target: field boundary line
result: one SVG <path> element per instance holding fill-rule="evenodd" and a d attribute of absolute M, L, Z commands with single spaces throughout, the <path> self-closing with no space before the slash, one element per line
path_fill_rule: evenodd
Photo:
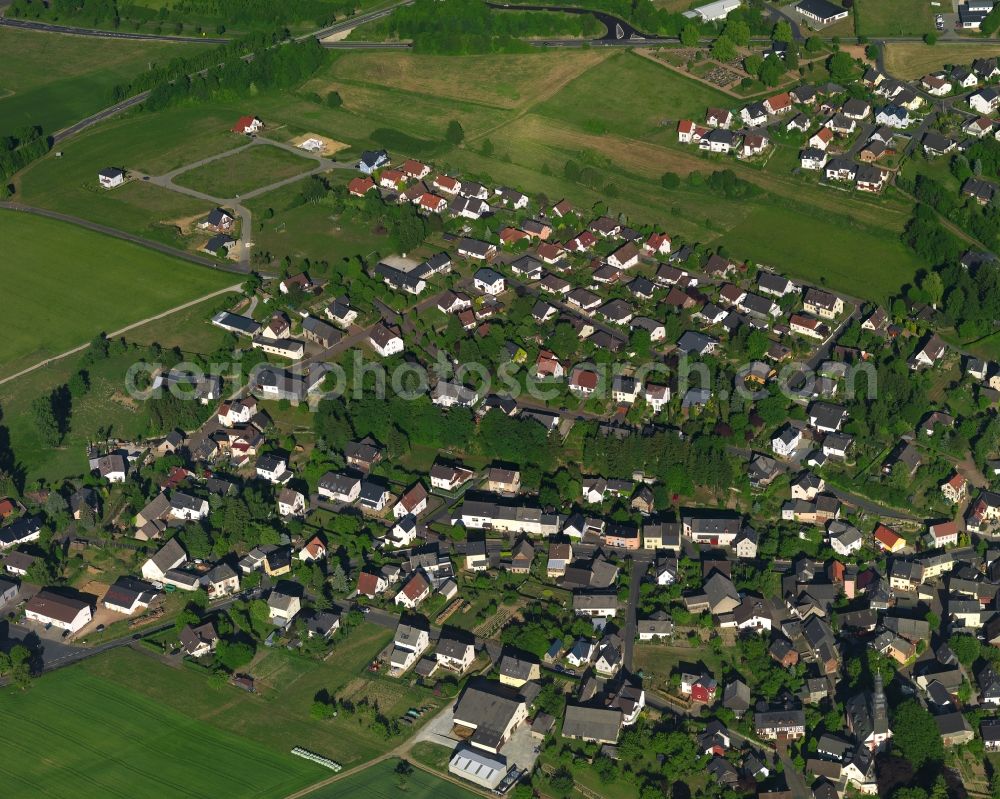
<path fill-rule="evenodd" d="M 106 334 L 108 338 L 114 338 L 151 322 L 160 320 L 173 314 L 187 309 L 204 301 L 236 291 L 241 290 L 241 284 L 236 284 L 191 300 L 167 310 L 130 324 L 118 330 Z M 10 376 L 0 379 L 0 385 L 5 384 L 36 370 L 70 356 L 85 351 L 90 345 L 90 341 L 64 352 L 41 361 Z"/>

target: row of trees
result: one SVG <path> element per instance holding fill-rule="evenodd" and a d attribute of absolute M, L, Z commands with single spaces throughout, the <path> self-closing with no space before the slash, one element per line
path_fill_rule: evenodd
<path fill-rule="evenodd" d="M 150 22 L 186 24 L 192 18 L 210 20 L 217 23 L 216 33 L 224 33 L 226 25 L 239 25 L 240 29 L 284 26 L 296 22 L 314 21 L 319 26 L 327 25 L 339 16 L 345 16 L 354 12 L 356 5 L 355 0 L 298 0 L 294 3 L 284 3 L 277 0 L 186 0 L 157 8 L 136 3 L 113 0 L 14 0 L 8 12 L 11 17 L 66 22 L 80 22 L 89 25 L 109 24 L 116 28 L 126 21 L 140 24 Z"/>
<path fill-rule="evenodd" d="M 417 52 L 458 54 L 469 53 L 530 51 L 530 45 L 519 40 L 523 37 L 575 36 L 592 38 L 603 34 L 604 28 L 591 14 L 578 14 L 493 10 L 480 0 L 418 0 L 411 5 L 402 7 L 376 24 L 374 31 L 388 37 L 413 40 Z M 365 38 L 372 36 L 372 31 L 366 27 Z"/>

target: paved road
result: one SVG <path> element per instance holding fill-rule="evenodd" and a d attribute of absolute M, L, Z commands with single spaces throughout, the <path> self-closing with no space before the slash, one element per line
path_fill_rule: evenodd
<path fill-rule="evenodd" d="M 68 127 L 56 132 L 53 136 L 53 144 L 58 144 L 86 129 L 104 120 L 114 116 L 126 110 L 143 102 L 149 95 L 149 91 L 144 91 L 128 99 L 94 114 Z"/>
<path fill-rule="evenodd" d="M 212 298 L 240 290 L 242 284 L 236 284 L 229 287 L 215 291 L 184 303 L 168 310 L 130 324 L 120 329 L 106 334 L 108 338 L 115 338 L 146 324 L 174 314 Z M 24 375 L 74 354 L 80 353 L 88 348 L 89 341 L 62 353 L 39 362 L 8 377 L 0 379 L 0 385 L 14 380 Z"/>
<path fill-rule="evenodd" d="M 633 657 L 635 641 L 637 636 L 637 607 L 639 599 L 641 584 L 654 555 L 647 551 L 639 551 L 632 554 L 629 594 L 625 611 L 625 620 L 622 634 L 623 638 L 623 665 L 625 670 L 631 673 L 633 672 Z"/>
<path fill-rule="evenodd" d="M 145 40 L 163 42 L 221 44 L 228 44 L 228 39 L 220 38 L 151 34 L 94 29 L 60 25 L 36 21 L 0 17 L 0 25 L 44 32 L 113 39 Z"/>
<path fill-rule="evenodd" d="M 348 18 L 316 31 L 298 36 L 295 40 L 300 41 L 310 38 L 316 38 L 322 40 L 328 37 L 348 32 L 361 25 L 390 15 L 398 7 L 412 4 L 413 0 L 405 0 L 389 7 Z"/>
<path fill-rule="evenodd" d="M 249 272 L 249 268 L 230 262 L 223 262 L 180 250 L 145 238 L 74 216 L 13 202 L 0 202 L 0 210 L 13 211 L 32 214 L 70 223 L 101 233 L 199 265 L 209 267 L 220 271 L 244 274 Z"/>

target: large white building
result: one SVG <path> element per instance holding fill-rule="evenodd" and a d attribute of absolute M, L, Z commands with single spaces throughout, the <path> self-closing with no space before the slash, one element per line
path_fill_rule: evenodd
<path fill-rule="evenodd" d="M 741 0 L 715 0 L 715 1 L 691 10 L 684 12 L 684 16 L 693 19 L 697 19 L 703 22 L 708 22 L 725 19 L 729 14 L 741 5 Z"/>
<path fill-rule="evenodd" d="M 60 595 L 47 590 L 43 589 L 28 602 L 25 608 L 25 615 L 28 619 L 39 623 L 56 627 L 73 633 L 85 626 L 92 618 L 92 610 L 89 604 L 80 600 Z"/>

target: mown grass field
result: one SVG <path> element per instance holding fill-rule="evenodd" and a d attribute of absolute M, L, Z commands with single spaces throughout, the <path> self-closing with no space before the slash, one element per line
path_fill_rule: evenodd
<path fill-rule="evenodd" d="M 358 765 L 403 742 L 402 735 L 387 741 L 370 728 L 365 718 L 344 714 L 324 722 L 311 719 L 309 710 L 318 691 L 349 698 L 356 703 L 367 697 L 389 718 L 396 718 L 408 709 L 434 703 L 439 709 L 445 700 L 431 696 L 431 692 L 394 679 L 366 672 L 367 665 L 392 638 L 392 631 L 367 623 L 336 643 L 337 653 L 326 662 L 311 661 L 282 649 L 266 650 L 246 670 L 255 676 L 258 694 L 250 695 L 233 689 L 221 692 L 212 687 L 205 675 L 188 669 L 175 669 L 150 659 L 146 654 L 124 649 L 85 662 L 86 671 L 225 732 L 237 734 L 258 745 L 282 754 L 297 744 L 349 766 Z M 404 725 L 405 733 L 412 734 L 412 728 Z"/>
<path fill-rule="evenodd" d="M 213 209 L 211 204 L 140 181 L 132 181 L 111 191 L 102 190 L 97 184 L 97 171 L 106 166 L 117 166 L 157 175 L 173 170 L 198 159 L 234 148 L 245 141 L 228 131 L 239 114 L 235 111 L 184 107 L 162 114 L 134 114 L 99 125 L 60 146 L 61 158 L 52 154 L 34 163 L 15 179 L 21 203 L 52 209 L 110 226 L 182 249 L 191 249 L 204 242 L 206 236 L 191 235 L 190 224 Z"/>
<path fill-rule="evenodd" d="M 42 677 L 29 691 L 6 688 L 0 695 L 0 711 L 5 721 L 0 727 L 0 741 L 7 755 L 0 764 L 0 778 L 5 799 L 26 799 L 43 796 L 52 799 L 157 799 L 168 796 L 190 799 L 216 799 L 220 796 L 279 797 L 322 779 L 328 772 L 316 765 L 266 747 L 235 731 L 224 731 L 200 719 L 193 697 L 177 697 L 192 702 L 185 708 L 173 708 L 78 665 Z M 217 694 L 217 705 L 226 695 Z"/>
<path fill-rule="evenodd" d="M 721 156 L 709 157 L 675 141 L 678 118 L 701 118 L 707 105 L 739 106 L 739 102 L 636 53 L 582 50 L 482 57 L 425 56 L 408 53 L 340 52 L 297 92 L 255 96 L 254 111 L 266 121 L 269 136 L 291 137 L 309 132 L 330 136 L 351 146 L 337 157 L 348 162 L 361 150 L 394 139 L 388 148 L 395 161 L 411 156 L 425 159 L 444 172 L 459 172 L 487 184 L 511 185 L 554 201 L 566 196 L 580 209 L 604 202 L 635 224 L 657 223 L 686 240 L 711 244 L 724 239 L 733 251 L 809 279 L 826 274 L 830 288 L 856 291 L 865 259 L 845 258 L 842 253 L 877 253 L 881 263 L 879 294 L 884 297 L 911 279 L 916 262 L 898 239 L 912 211 L 909 201 L 897 195 L 874 197 L 832 190 L 792 174 L 794 163 L 778 151 L 765 168 Z M 216 102 L 208 109 L 183 107 L 111 124 L 71 145 L 74 162 L 86 160 L 85 180 L 117 151 L 127 163 L 155 174 L 234 144 L 226 130 L 243 108 Z M 286 210 L 292 186 L 251 201 L 254 212 L 273 207 L 275 218 L 256 216 L 254 233 L 260 252 L 331 260 L 378 249 L 377 234 L 340 227 L 323 206 Z M 85 206 L 94 194 L 62 191 L 57 179 L 60 167 L 50 157 L 26 172 L 24 194 L 42 204 L 77 207 L 81 215 L 111 215 L 109 196 Z M 665 172 L 706 174 L 728 168 L 763 191 L 751 201 L 728 200 L 703 188 L 664 189 L 659 180 Z M 154 197 L 140 198 L 147 206 L 123 211 L 120 226 L 151 229 L 150 217 L 162 220 L 152 231 L 162 231 L 168 212 L 154 210 Z M 447 124 L 458 119 L 465 131 L 465 143 L 455 148 L 444 141 Z M 588 169 L 588 184 L 567 181 L 563 170 L 569 159 Z M 338 90 L 344 104 L 335 110 L 314 99 Z M 152 149 L 131 139 L 148 131 L 160 146 Z M 815 241 L 847 239 L 842 247 L 815 247 Z M 765 234 L 747 220 L 755 215 L 769 224 Z M 331 174 L 330 180 L 347 182 L 348 172 Z M 454 85 L 464 88 L 456 99 Z"/>
<path fill-rule="evenodd" d="M 387 234 L 377 232 L 372 222 L 364 224 L 353 221 L 346 213 L 343 217 L 333 216 L 329 207 L 321 204 L 292 205 L 292 201 L 301 189 L 301 180 L 287 186 L 259 196 L 247 203 L 255 219 L 254 239 L 257 251 L 269 252 L 281 258 L 288 254 L 294 258 L 324 259 L 331 263 L 355 256 L 367 256 L 373 252 L 388 254 L 389 240 Z M 331 176 L 331 181 L 346 180 L 350 173 Z M 264 211 L 271 209 L 275 214 L 266 219 Z"/>
<path fill-rule="evenodd" d="M 884 46 L 885 69 L 895 76 L 906 79 L 914 79 L 950 64 L 961 64 L 970 65 L 974 59 L 1000 56 L 1000 43 L 978 42 L 973 46 L 958 44 L 940 43 L 930 46 L 920 43 L 889 43 Z"/>
<path fill-rule="evenodd" d="M 174 179 L 175 183 L 219 198 L 234 198 L 245 192 L 286 179 L 310 170 L 316 166 L 316 162 L 273 146 L 257 145 L 230 156 L 225 157 L 183 173 Z"/>
<path fill-rule="evenodd" d="M 148 69 L 150 65 L 163 65 L 173 58 L 185 57 L 201 46 L 196 44 L 149 42 L 67 36 L 4 27 L 0 31 L 0 50 L 4 55 L 4 68 L 0 76 L 0 132 L 8 133 L 23 125 L 38 124 L 50 134 L 112 104 L 110 94 L 113 87 Z"/>
<path fill-rule="evenodd" d="M 397 799 L 401 796 L 411 799 L 471 799 L 478 795 L 459 786 L 420 769 L 415 769 L 406 779 L 405 784 L 401 787 L 397 776 L 394 771 L 398 760 L 387 760 L 375 764 L 361 772 L 338 781 L 309 795 L 315 799 L 339 799 L 343 797 L 364 796 L 370 799 Z"/>
<path fill-rule="evenodd" d="M 933 9 L 929 0 L 857 0 L 854 6 L 856 31 L 858 35 L 869 36 L 920 36 L 935 30 L 933 11 L 951 11 L 950 6 Z"/>
<path fill-rule="evenodd" d="M 239 281 L 237 276 L 200 267 L 65 223 L 24 214 L 1 212 L 0 217 L 0 237 L 5 252 L 0 268 L 3 281 L 8 331 L 0 345 L 0 378 L 91 340 L 98 332 L 111 332 Z"/>

